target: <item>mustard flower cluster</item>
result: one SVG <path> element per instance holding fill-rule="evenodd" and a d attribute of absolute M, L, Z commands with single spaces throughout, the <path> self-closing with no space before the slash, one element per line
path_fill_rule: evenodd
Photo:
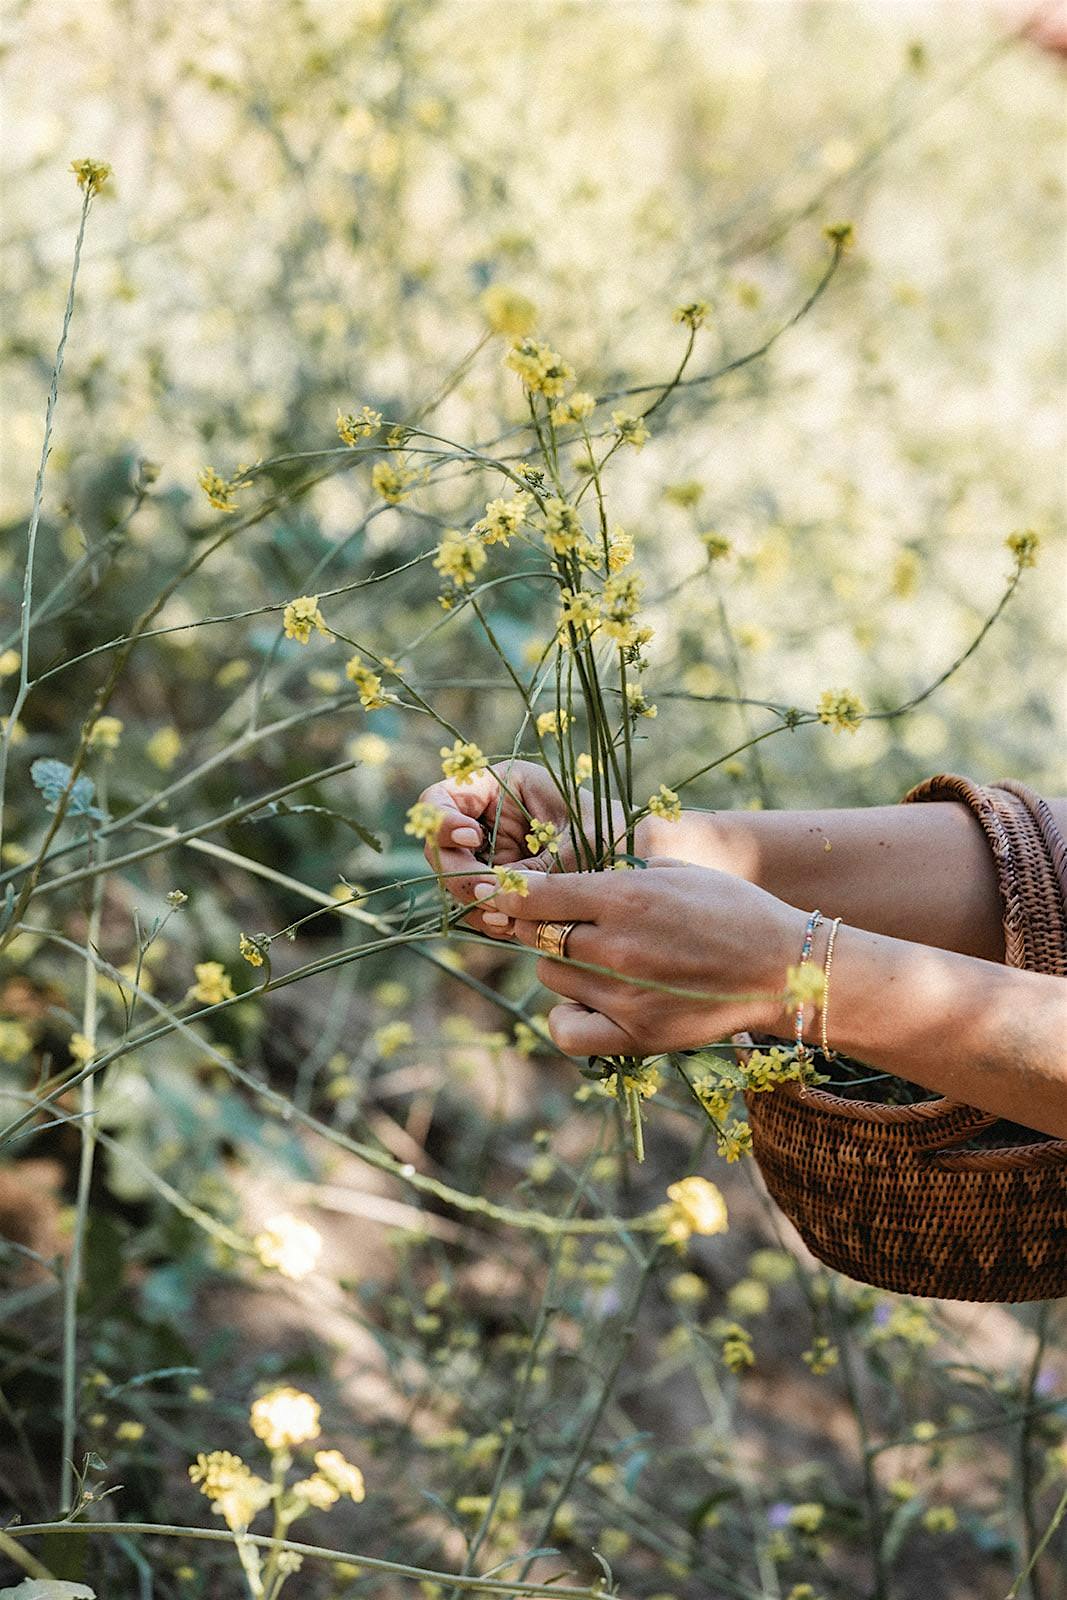
<path fill-rule="evenodd" d="M 525 521 L 532 496 L 520 489 L 510 498 L 499 497 L 488 501 L 483 517 L 472 525 L 471 533 L 477 536 L 483 545 L 493 545 L 499 543 L 506 547 Z"/>
<path fill-rule="evenodd" d="M 529 894 L 529 881 L 525 873 L 503 866 L 494 866 L 492 870 L 499 887 L 499 892 L 506 893 L 515 893 L 524 898 Z"/>
<path fill-rule="evenodd" d="M 672 1184 L 666 1190 L 670 1204 L 661 1208 L 661 1226 L 665 1241 L 683 1246 L 693 1234 L 708 1236 L 726 1231 L 728 1224 L 726 1204 L 720 1190 L 715 1184 L 695 1174 Z"/>
<path fill-rule="evenodd" d="M 398 504 L 406 498 L 418 474 L 398 460 L 394 462 L 380 461 L 372 468 L 371 481 L 374 489 L 383 499 L 392 504 Z"/>
<path fill-rule="evenodd" d="M 124 724 L 122 720 L 114 716 L 106 715 L 97 718 L 91 728 L 88 741 L 88 748 L 109 751 L 118 748 Z"/>
<path fill-rule="evenodd" d="M 440 603 L 446 609 L 451 609 L 455 602 L 456 592 L 471 584 L 488 560 L 483 544 L 476 538 L 459 529 L 448 529 L 444 533 L 433 562 L 434 567 L 448 580 L 451 587 L 438 596 Z"/>
<path fill-rule="evenodd" d="M 195 964 L 194 970 L 196 982 L 187 990 L 187 997 L 206 1005 L 215 1005 L 235 997 L 230 977 L 221 963 L 212 961 Z"/>
<path fill-rule="evenodd" d="M 694 331 L 703 325 L 709 313 L 710 307 L 706 301 L 692 301 L 679 306 L 673 312 L 672 319 L 675 323 L 687 326 Z"/>
<path fill-rule="evenodd" d="M 418 801 L 408 809 L 404 832 L 420 840 L 427 841 L 437 839 L 444 819 L 444 813 L 430 802 Z"/>
<path fill-rule="evenodd" d="M 97 194 L 111 176 L 112 168 L 108 163 L 87 158 L 80 158 L 71 162 L 70 169 L 76 176 L 78 186 L 86 190 L 90 196 Z"/>
<path fill-rule="evenodd" d="M 679 795 L 662 783 L 656 793 L 651 796 L 647 802 L 647 808 L 650 813 L 668 821 L 680 821 L 682 816 L 682 808 Z"/>
<path fill-rule="evenodd" d="M 558 856 L 559 852 L 558 829 L 554 823 L 531 818 L 528 832 L 524 838 L 531 855 L 536 855 L 544 851 L 553 856 Z"/>
<path fill-rule="evenodd" d="M 461 787 L 468 784 L 483 773 L 487 765 L 486 757 L 476 744 L 456 739 L 451 747 L 441 746 L 442 768 L 444 776 L 454 779 Z"/>
<path fill-rule="evenodd" d="M 283 614 L 284 636 L 295 640 L 302 645 L 309 643 L 313 629 L 326 638 L 332 637 L 320 609 L 317 596 L 301 596 L 292 600 L 285 606 Z"/>
<path fill-rule="evenodd" d="M 252 1241 L 253 1249 L 263 1265 L 279 1272 L 283 1276 L 298 1282 L 315 1270 L 323 1248 L 322 1237 L 314 1227 L 288 1213 L 282 1213 L 268 1219 Z"/>
<path fill-rule="evenodd" d="M 537 321 L 537 308 L 533 302 L 519 292 L 505 285 L 493 284 L 484 290 L 480 299 L 480 305 L 492 332 L 520 340 L 532 331 Z"/>
<path fill-rule="evenodd" d="M 866 711 L 864 704 L 858 695 L 846 689 L 824 691 L 820 697 L 817 708 L 819 721 L 836 732 L 844 731 L 854 733 L 862 721 Z"/>
<path fill-rule="evenodd" d="M 263 966 L 269 945 L 264 935 L 250 935 L 242 933 L 239 940 L 239 954 L 250 965 L 255 968 Z"/>
<path fill-rule="evenodd" d="M 346 445 L 355 446 L 361 438 L 367 437 L 376 431 L 382 424 L 382 414 L 364 405 L 359 413 L 342 413 L 339 409 L 336 423 L 338 435 Z"/>
<path fill-rule="evenodd" d="M 536 727 L 540 737 L 558 737 L 561 731 L 566 731 L 573 721 L 571 713 L 564 708 L 557 711 L 550 711 L 538 714 L 536 718 Z"/>
<path fill-rule="evenodd" d="M 220 511 L 231 513 L 238 509 L 237 490 L 247 486 L 249 481 L 244 468 L 238 468 L 232 477 L 226 478 L 221 475 L 212 467 L 208 466 L 199 471 L 197 481 L 212 506 Z"/>
<path fill-rule="evenodd" d="M 188 1474 L 191 1480 L 211 1502 L 212 1511 L 223 1518 L 234 1532 L 245 1530 L 260 1510 L 264 1509 L 274 1496 L 273 1486 L 252 1472 L 239 1456 L 227 1451 L 199 1452 L 194 1464 L 189 1467 Z"/>
<path fill-rule="evenodd" d="M 1019 569 L 1035 566 L 1041 537 L 1033 530 L 1020 530 L 1009 535 L 1005 542 L 1007 547 L 1012 553 Z"/>
<path fill-rule="evenodd" d="M 367 710 L 379 709 L 388 704 L 380 675 L 364 663 L 358 653 L 350 658 L 346 665 L 345 672 L 346 678 L 355 684 L 358 691 L 362 707 Z"/>
<path fill-rule="evenodd" d="M 623 411 L 613 411 L 612 421 L 619 440 L 639 451 L 651 435 L 642 418 Z"/>
<path fill-rule="evenodd" d="M 558 426 L 580 423 L 592 415 L 596 408 L 596 399 L 590 394 L 583 391 L 575 391 L 571 396 L 554 406 L 550 414 L 552 422 Z"/>
<path fill-rule="evenodd" d="M 575 376 L 573 368 L 544 342 L 531 337 L 523 337 L 514 344 L 505 357 L 505 364 L 517 373 L 528 392 L 541 394 L 550 399 L 561 397 Z"/>
<path fill-rule="evenodd" d="M 628 1060 L 625 1070 L 619 1073 L 614 1073 L 602 1080 L 602 1089 L 610 1096 L 617 1099 L 632 1091 L 642 1100 L 650 1098 L 656 1094 L 662 1086 L 662 1074 L 657 1065 Z"/>

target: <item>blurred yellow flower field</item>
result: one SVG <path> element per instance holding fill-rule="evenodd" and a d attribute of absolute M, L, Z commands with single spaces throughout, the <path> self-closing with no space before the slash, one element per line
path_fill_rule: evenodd
<path fill-rule="evenodd" d="M 816 1080 L 789 1044 L 571 1061 L 553 1048 L 531 952 L 484 937 L 446 892 L 459 869 L 429 787 L 447 778 L 477 815 L 488 768 L 540 762 L 561 796 L 562 822 L 529 805 L 507 841 L 475 828 L 489 898 L 529 893 L 517 857 L 639 874 L 638 823 L 709 810 L 891 805 L 934 770 L 1063 787 L 1065 641 L 1062 68 L 1005 7 L 847 0 L 237 0 L 227 8 L 22 0 L 7 22 L 3 229 L 5 474 L 0 482 L 0 1574 L 0 1594 L 172 1600 L 456 1600 L 466 1593 L 652 1600 L 1056 1600 L 1066 1560 L 1067 1339 L 1061 1302 L 1012 1307 L 913 1301 L 843 1277 L 813 1259 L 761 1187 L 740 1095 Z M 818 998 L 817 970 L 782 972 L 793 1007 Z"/>

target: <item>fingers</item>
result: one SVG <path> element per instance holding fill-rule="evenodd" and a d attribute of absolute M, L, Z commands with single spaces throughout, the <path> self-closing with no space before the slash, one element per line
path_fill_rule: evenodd
<path fill-rule="evenodd" d="M 621 1055 L 634 1053 L 634 1041 L 624 1029 L 600 1013 L 572 1001 L 564 1001 L 551 1010 L 548 1017 L 549 1029 L 554 1042 L 563 1053 L 579 1057 L 595 1055 Z"/>
<path fill-rule="evenodd" d="M 499 893 L 494 896 L 493 909 L 521 922 L 553 921 L 598 922 L 631 898 L 632 892 L 626 880 L 634 874 L 608 872 L 578 873 L 560 872 L 542 873 L 526 873 L 526 893 Z"/>

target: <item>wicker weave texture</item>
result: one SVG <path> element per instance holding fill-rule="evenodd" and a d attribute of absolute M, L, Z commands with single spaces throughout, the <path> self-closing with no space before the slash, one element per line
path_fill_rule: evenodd
<path fill-rule="evenodd" d="M 961 1151 L 952 1147 L 995 1125 L 995 1116 L 945 1099 L 903 1106 L 854 1101 L 789 1082 L 768 1093 L 746 1095 L 755 1154 L 768 1189 L 819 1260 L 852 1277 L 901 1293 L 957 1300 L 1015 1302 L 1067 1296 L 1067 1142 L 1041 1138 L 1022 1146 Z M 939 775 L 909 792 L 906 802 L 960 800 L 970 808 L 991 847 L 1000 889 L 1006 960 L 1011 965 L 1067 977 L 1067 848 L 1044 801 L 1020 784 L 1008 783 L 982 788 L 957 775 Z"/>

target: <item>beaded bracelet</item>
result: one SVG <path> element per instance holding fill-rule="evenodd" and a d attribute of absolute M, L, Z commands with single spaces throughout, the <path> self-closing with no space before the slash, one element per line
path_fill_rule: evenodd
<path fill-rule="evenodd" d="M 838 917 L 832 921 L 823 965 L 823 987 L 821 1005 L 821 1047 L 823 1055 L 828 1061 L 836 1058 L 836 1053 L 830 1048 L 828 1040 L 827 1021 L 829 999 L 831 966 L 836 938 L 842 919 Z"/>
<path fill-rule="evenodd" d="M 816 909 L 809 914 L 799 964 L 800 969 L 810 962 L 815 932 L 823 919 L 820 911 Z M 798 1061 L 806 1059 L 809 1053 L 803 1039 L 804 1003 L 803 1000 L 796 1008 L 794 1034 L 795 1050 Z"/>

